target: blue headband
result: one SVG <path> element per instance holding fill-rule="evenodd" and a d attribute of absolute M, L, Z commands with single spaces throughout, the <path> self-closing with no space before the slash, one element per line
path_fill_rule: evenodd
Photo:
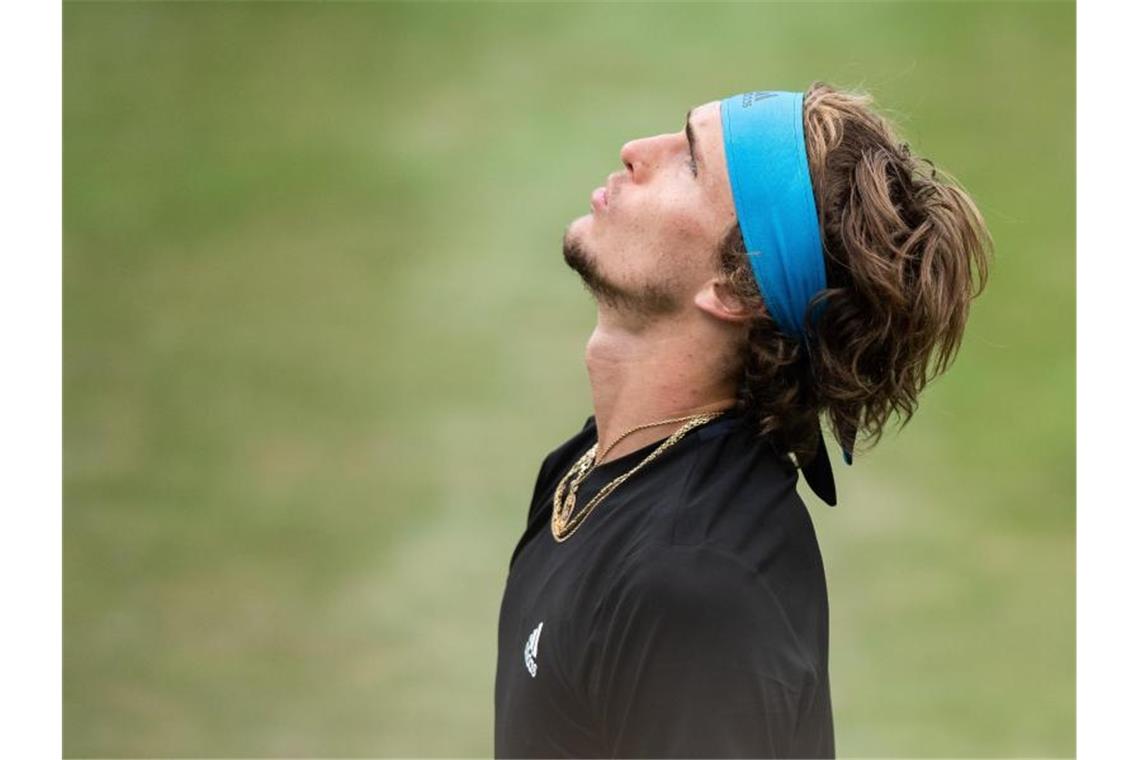
<path fill-rule="evenodd" d="M 784 333 L 798 340 L 803 340 L 805 315 L 810 299 L 827 286 L 817 216 L 804 141 L 802 117 L 803 93 L 781 92 L 749 92 L 721 100 L 722 131 L 727 167 L 736 211 L 750 263 L 766 306 Z"/>
<path fill-rule="evenodd" d="M 803 93 L 763 91 L 743 93 L 720 100 L 724 149 L 735 208 L 750 264 L 765 304 L 782 332 L 802 342 L 808 306 L 812 298 L 827 286 L 818 219 L 803 134 Z M 814 325 L 823 304 L 819 304 L 810 316 Z M 844 446 L 844 459 L 851 464 L 851 454 Z"/>

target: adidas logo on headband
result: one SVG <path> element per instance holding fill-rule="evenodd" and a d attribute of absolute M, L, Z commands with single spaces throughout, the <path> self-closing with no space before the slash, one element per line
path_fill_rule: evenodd
<path fill-rule="evenodd" d="M 775 96 L 776 92 L 766 91 L 755 91 L 755 92 L 742 93 L 742 108 L 749 108 L 753 103 Z"/>

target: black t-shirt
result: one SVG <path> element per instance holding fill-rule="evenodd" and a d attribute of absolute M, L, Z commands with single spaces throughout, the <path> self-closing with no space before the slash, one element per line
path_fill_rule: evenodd
<path fill-rule="evenodd" d="M 835 757 L 828 671 L 828 606 L 824 572 L 812 520 L 796 491 L 797 469 L 787 456 L 778 454 L 738 413 L 732 412 L 692 431 L 604 499 L 565 542 L 555 542 L 550 529 L 553 490 L 571 466 L 597 439 L 593 416 L 580 432 L 545 458 L 538 476 L 525 530 L 512 556 L 500 612 L 495 697 L 495 757 Z M 598 466 L 582 484 L 576 497 L 579 510 L 607 483 L 633 467 L 658 446 L 658 442 Z"/>

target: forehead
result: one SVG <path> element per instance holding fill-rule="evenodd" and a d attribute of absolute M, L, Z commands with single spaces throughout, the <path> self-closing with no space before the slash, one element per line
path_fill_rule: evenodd
<path fill-rule="evenodd" d="M 720 100 L 715 100 L 693 107 L 690 116 L 695 129 L 699 124 L 714 127 L 719 131 L 720 127 Z"/>
<path fill-rule="evenodd" d="M 701 184 L 703 188 L 705 198 L 713 209 L 716 218 L 724 220 L 735 220 L 735 210 L 727 170 L 724 148 L 720 104 L 719 99 L 695 107 L 688 113 L 698 148 L 699 159 L 703 164 Z"/>
<path fill-rule="evenodd" d="M 708 163 L 723 162 L 723 141 L 720 108 L 720 101 L 716 100 L 694 107 L 689 114 L 689 119 L 700 148 L 701 157 Z"/>

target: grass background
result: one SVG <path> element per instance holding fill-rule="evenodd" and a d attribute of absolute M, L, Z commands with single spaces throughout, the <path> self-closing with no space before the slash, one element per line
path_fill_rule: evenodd
<path fill-rule="evenodd" d="M 1075 13 L 1073 3 L 622 4 L 427 4 L 67 3 L 64 12 L 64 747 L 66 756 L 491 755 L 495 628 L 508 557 L 521 531 L 538 463 L 592 412 L 581 352 L 594 320 L 591 302 L 561 260 L 560 237 L 630 138 L 677 129 L 688 107 L 749 88 L 803 89 L 814 79 L 870 90 L 916 150 L 963 181 L 987 216 L 998 247 L 995 267 L 953 371 L 930 386 L 915 420 L 837 477 L 842 506 L 832 511 L 802 487 L 821 538 L 832 604 L 832 683 L 840 756 L 1071 756 L 1075 750 Z"/>

